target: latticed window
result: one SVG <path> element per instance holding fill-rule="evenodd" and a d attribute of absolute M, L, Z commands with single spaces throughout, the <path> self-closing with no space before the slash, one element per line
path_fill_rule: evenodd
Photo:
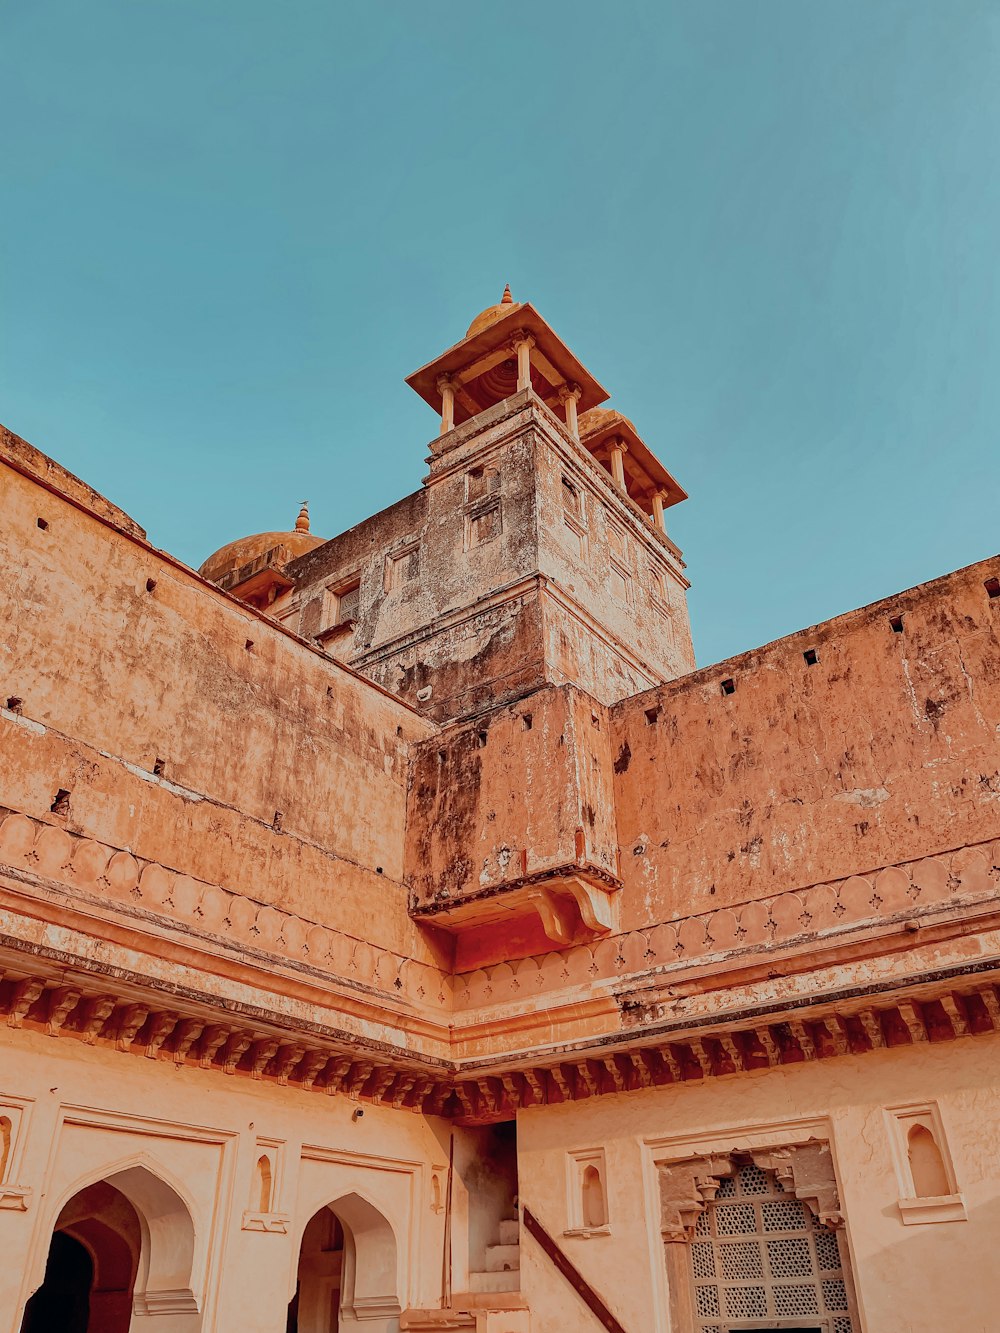
<path fill-rule="evenodd" d="M 850 1315 L 836 1232 L 819 1224 L 803 1202 L 784 1192 L 774 1175 L 754 1165 L 745 1165 L 734 1177 L 723 1178 L 717 1196 L 700 1216 L 690 1250 L 698 1333 L 734 1333 L 738 1330 L 788 1329 L 811 1333 L 856 1333 Z"/>

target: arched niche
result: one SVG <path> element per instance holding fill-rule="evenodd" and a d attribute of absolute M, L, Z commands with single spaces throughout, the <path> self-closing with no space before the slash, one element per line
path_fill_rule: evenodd
<path fill-rule="evenodd" d="M 907 1154 L 915 1197 L 920 1198 L 947 1196 L 952 1192 L 947 1170 L 940 1150 L 931 1129 L 921 1123 L 915 1123 L 909 1128 L 907 1136 Z"/>
<path fill-rule="evenodd" d="M 304 1230 L 297 1263 L 298 1279 L 296 1293 L 289 1308 L 288 1333 L 348 1333 L 355 1329 L 370 1333 L 398 1333 L 400 1308 L 397 1241 L 391 1225 L 382 1212 L 359 1194 L 352 1192 L 338 1198 L 314 1214 Z"/>

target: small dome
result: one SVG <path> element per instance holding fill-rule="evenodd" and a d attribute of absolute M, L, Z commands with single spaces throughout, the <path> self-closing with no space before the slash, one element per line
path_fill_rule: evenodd
<path fill-rule="evenodd" d="M 469 338 L 488 328 L 501 319 L 519 307 L 520 303 L 514 303 L 510 290 L 509 283 L 505 287 L 501 302 L 484 310 L 472 321 L 465 336 Z"/>
<path fill-rule="evenodd" d="M 197 572 L 211 582 L 217 582 L 226 575 L 239 569 L 276 547 L 283 547 L 288 553 L 282 563 L 302 555 L 324 543 L 325 539 L 310 533 L 307 507 L 304 502 L 293 531 L 287 532 L 275 531 L 260 533 L 237 539 L 225 545 L 207 558 Z"/>

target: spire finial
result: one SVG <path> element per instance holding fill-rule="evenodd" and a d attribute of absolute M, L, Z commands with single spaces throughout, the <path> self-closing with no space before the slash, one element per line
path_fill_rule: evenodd
<path fill-rule="evenodd" d="M 298 532 L 308 533 L 310 529 L 310 524 L 308 508 L 308 502 L 303 500 L 295 525 L 295 530 Z"/>
<path fill-rule="evenodd" d="M 505 286 L 501 301 L 501 304 L 513 304 L 513 299 L 509 284 L 508 282 Z"/>

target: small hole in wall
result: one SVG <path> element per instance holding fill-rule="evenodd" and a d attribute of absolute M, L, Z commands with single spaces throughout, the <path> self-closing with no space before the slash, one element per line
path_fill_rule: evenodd
<path fill-rule="evenodd" d="M 903 633 L 903 617 L 901 613 L 890 617 L 889 622 L 893 633 L 899 634 Z"/>
<path fill-rule="evenodd" d="M 401 725 L 397 725 L 396 730 L 396 734 L 397 738 L 401 738 L 403 735 L 403 729 Z"/>
<path fill-rule="evenodd" d="M 157 581 L 152 578 L 147 578 L 145 585 L 147 593 L 151 593 L 157 588 Z"/>
<path fill-rule="evenodd" d="M 41 517 L 38 517 L 36 520 L 37 527 L 41 530 L 46 531 L 49 526 L 48 521 Z"/>
<path fill-rule="evenodd" d="M 600 721 L 598 715 L 593 714 L 591 719 L 592 725 L 595 729 L 600 730 Z"/>
<path fill-rule="evenodd" d="M 252 651 L 254 646 L 254 641 L 248 638 L 245 642 L 245 649 L 248 651 Z"/>
<path fill-rule="evenodd" d="M 992 577 L 985 581 L 984 585 L 990 599 L 1000 598 L 1000 578 Z"/>
<path fill-rule="evenodd" d="M 328 685 L 326 689 L 326 693 L 328 698 L 334 698 L 334 690 L 332 685 Z"/>
<path fill-rule="evenodd" d="M 488 731 L 482 730 L 477 733 L 477 739 L 478 745 L 481 749 L 486 746 L 488 741 Z"/>
<path fill-rule="evenodd" d="M 811 666 L 815 665 L 819 662 L 817 650 L 811 648 L 803 651 L 803 657 L 806 665 Z"/>
<path fill-rule="evenodd" d="M 154 776 L 163 776 L 165 769 L 165 761 L 162 757 L 157 757 L 154 762 L 153 769 Z"/>
<path fill-rule="evenodd" d="M 68 790 L 59 788 L 50 807 L 50 811 L 57 814 L 64 815 L 69 813 L 70 792 Z"/>
<path fill-rule="evenodd" d="M 22 711 L 23 701 L 20 697 L 14 696 L 9 696 L 6 701 L 6 707 L 8 711 L 20 715 Z"/>
<path fill-rule="evenodd" d="M 524 713 L 521 718 L 523 730 L 532 730 L 533 718 L 531 713 Z"/>
<path fill-rule="evenodd" d="M 660 715 L 660 709 L 658 706 L 645 710 L 645 717 L 647 725 L 651 726 L 656 724 Z"/>
<path fill-rule="evenodd" d="M 446 760 L 446 751 L 442 750 L 438 750 L 438 760 L 439 764 L 444 764 Z"/>
<path fill-rule="evenodd" d="M 278 832 L 282 831 L 283 816 L 281 810 L 276 810 L 273 817 L 272 826 L 273 831 Z"/>
<path fill-rule="evenodd" d="M 731 678 L 726 678 L 721 683 L 721 693 L 726 696 L 732 695 L 735 691 L 736 686 L 734 680 Z"/>
<path fill-rule="evenodd" d="M 383 875 L 384 871 L 382 867 L 377 865 L 376 869 L 376 873 L 379 875 Z"/>

